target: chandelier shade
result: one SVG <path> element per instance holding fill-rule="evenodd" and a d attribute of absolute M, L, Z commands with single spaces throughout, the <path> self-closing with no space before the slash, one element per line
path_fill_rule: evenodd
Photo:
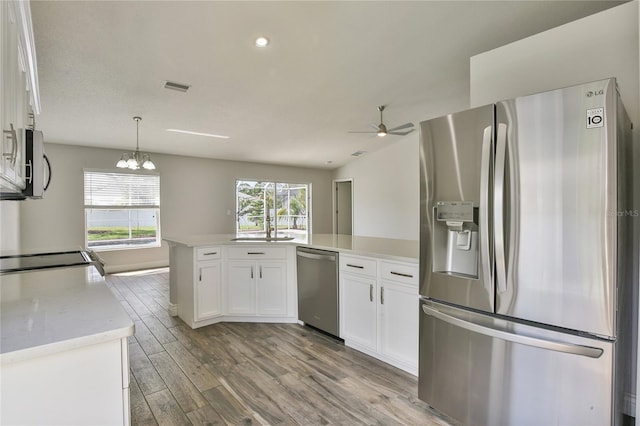
<path fill-rule="evenodd" d="M 157 168 L 152 161 L 149 154 L 145 153 L 140 153 L 139 148 L 139 123 L 142 118 L 138 116 L 132 118 L 136 123 L 136 150 L 133 152 L 127 152 L 123 153 L 117 162 L 115 167 L 122 168 L 128 168 L 132 170 L 137 170 L 141 168 L 148 170 L 153 170 Z"/>

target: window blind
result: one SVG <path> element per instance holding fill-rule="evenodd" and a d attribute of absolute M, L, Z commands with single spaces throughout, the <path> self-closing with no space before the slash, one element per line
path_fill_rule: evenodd
<path fill-rule="evenodd" d="M 84 170 L 84 203 L 86 208 L 160 208 L 160 176 L 156 174 L 139 174 L 110 172 L 88 171 Z"/>

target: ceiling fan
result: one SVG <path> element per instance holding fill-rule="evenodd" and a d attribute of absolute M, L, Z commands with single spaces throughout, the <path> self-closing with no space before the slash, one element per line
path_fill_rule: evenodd
<path fill-rule="evenodd" d="M 387 134 L 404 136 L 410 133 L 415 130 L 413 123 L 408 123 L 388 129 L 383 122 L 383 113 L 385 106 L 378 106 L 378 110 L 380 113 L 380 124 L 377 125 L 373 124 L 370 125 L 375 129 L 375 131 L 349 131 L 349 133 L 374 133 L 378 135 L 376 136 L 383 137 L 387 135 Z M 410 129 L 410 130 L 402 132 L 398 130 Z"/>

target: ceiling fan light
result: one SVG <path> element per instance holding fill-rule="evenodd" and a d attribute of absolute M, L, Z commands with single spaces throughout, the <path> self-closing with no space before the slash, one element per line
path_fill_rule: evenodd
<path fill-rule="evenodd" d="M 377 132 L 377 136 L 379 137 L 383 137 L 387 135 L 387 132 L 382 130 L 381 130 Z"/>

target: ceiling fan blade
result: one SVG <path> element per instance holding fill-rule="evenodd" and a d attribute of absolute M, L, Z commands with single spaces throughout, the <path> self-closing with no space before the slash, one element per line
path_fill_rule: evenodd
<path fill-rule="evenodd" d="M 414 131 L 416 129 L 411 129 L 411 130 L 404 132 L 388 132 L 388 134 L 397 135 L 403 136 L 408 134 Z"/>
<path fill-rule="evenodd" d="M 388 130 L 388 132 L 392 132 L 398 130 L 404 129 L 407 128 L 414 127 L 414 124 L 412 123 L 405 123 L 405 124 L 398 126 Z"/>
<path fill-rule="evenodd" d="M 371 125 L 369 126 L 377 130 L 379 128 L 379 124 L 372 123 L 368 124 Z"/>

